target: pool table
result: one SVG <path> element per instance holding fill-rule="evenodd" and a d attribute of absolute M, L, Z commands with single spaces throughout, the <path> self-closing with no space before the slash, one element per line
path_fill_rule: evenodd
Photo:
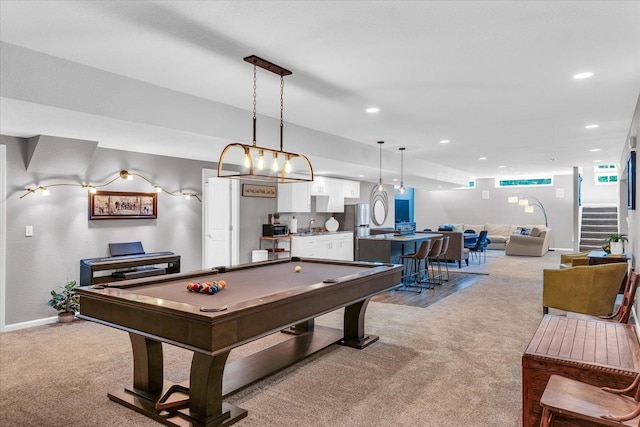
<path fill-rule="evenodd" d="M 379 338 L 364 332 L 365 311 L 371 297 L 400 284 L 402 266 L 392 264 L 304 259 L 295 258 L 130 280 L 80 287 L 80 317 L 129 332 L 132 345 L 134 367 L 133 386 L 107 394 L 110 399 L 146 415 L 166 425 L 193 425 L 214 426 L 232 424 L 248 415 L 245 409 L 223 402 L 223 397 L 290 365 L 334 343 L 362 349 Z M 173 384 L 163 380 L 162 342 L 193 350 L 189 382 Z M 233 348 L 279 331 L 287 332 L 291 338 L 228 365 L 226 359 Z M 345 307 L 343 330 L 314 325 L 314 317 Z M 221 280 L 226 281 L 226 288 L 212 295 L 187 291 L 186 284 Z M 296 265 L 301 267 L 301 272 L 295 272 Z"/>

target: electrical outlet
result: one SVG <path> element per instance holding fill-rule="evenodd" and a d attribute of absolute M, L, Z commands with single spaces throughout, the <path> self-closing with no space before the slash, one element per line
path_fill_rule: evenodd
<path fill-rule="evenodd" d="M 31 226 L 27 225 L 29 226 L 25 226 L 25 236 L 28 237 L 32 237 L 33 235 L 33 226 Z"/>

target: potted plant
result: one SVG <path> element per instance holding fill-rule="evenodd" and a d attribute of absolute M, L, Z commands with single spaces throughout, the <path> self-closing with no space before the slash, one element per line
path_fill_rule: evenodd
<path fill-rule="evenodd" d="M 48 301 L 48 305 L 59 311 L 58 316 L 60 323 L 68 323 L 73 321 L 76 312 L 79 311 L 79 295 L 74 291 L 77 286 L 76 281 L 70 281 L 63 287 L 61 292 L 51 291 L 52 298 Z"/>
<path fill-rule="evenodd" d="M 624 251 L 624 242 L 627 241 L 627 236 L 624 234 L 614 233 L 608 236 L 607 242 L 609 246 L 611 254 L 622 254 Z"/>
<path fill-rule="evenodd" d="M 275 224 L 279 224 L 280 223 L 279 218 L 280 220 L 280 213 L 277 212 L 273 214 L 274 222 Z"/>

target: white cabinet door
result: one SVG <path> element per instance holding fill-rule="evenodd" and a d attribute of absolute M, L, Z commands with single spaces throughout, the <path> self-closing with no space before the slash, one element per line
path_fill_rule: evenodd
<path fill-rule="evenodd" d="M 360 198 L 360 181 L 351 181 L 345 180 L 342 182 L 343 194 L 343 198 Z"/>
<path fill-rule="evenodd" d="M 349 261 L 354 261 L 354 255 L 353 248 L 354 240 L 352 235 L 348 234 L 340 237 L 334 241 L 335 251 L 334 249 L 335 257 L 333 259 Z"/>
<path fill-rule="evenodd" d="M 328 190 L 326 196 L 320 196 L 316 197 L 316 212 L 334 213 L 339 212 L 344 212 L 344 200 L 342 184 L 342 180 L 328 180 L 325 185 Z"/>
<path fill-rule="evenodd" d="M 309 183 L 310 196 L 329 196 L 329 185 L 331 180 L 327 178 L 323 177 L 315 177 L 313 182 Z"/>
<path fill-rule="evenodd" d="M 341 260 L 353 261 L 353 238 L 352 234 L 346 233 L 330 234 L 310 236 L 296 236 L 291 238 L 291 256 L 295 256 L 313 258 Z"/>
<path fill-rule="evenodd" d="M 290 184 L 279 184 L 277 198 L 278 198 L 277 205 L 278 212 L 294 212 L 292 213 L 301 212 L 310 212 L 311 210 L 310 204 L 309 185 L 306 183 L 294 183 Z"/>
<path fill-rule="evenodd" d="M 353 236 L 349 234 L 344 234 L 337 236 L 332 236 L 329 247 L 328 258 L 338 260 L 353 261 Z"/>
<path fill-rule="evenodd" d="M 319 258 L 318 253 L 318 243 L 317 236 L 312 236 L 304 237 L 300 236 L 296 236 L 291 238 L 291 256 L 305 257 L 312 258 Z"/>

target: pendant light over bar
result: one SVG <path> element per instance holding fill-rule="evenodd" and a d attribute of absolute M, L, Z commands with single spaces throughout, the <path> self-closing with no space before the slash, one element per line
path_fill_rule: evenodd
<path fill-rule="evenodd" d="M 237 142 L 227 145 L 222 152 L 218 164 L 218 177 L 241 179 L 264 182 L 279 183 L 289 183 L 314 181 L 312 164 L 305 155 L 286 151 L 283 150 L 283 106 L 284 76 L 291 75 L 292 72 L 277 65 L 253 55 L 243 59 L 247 62 L 253 64 L 254 69 L 253 78 L 253 140 L 252 145 L 245 144 Z M 280 76 L 280 144 L 279 149 L 270 148 L 257 145 L 256 136 L 256 110 L 257 66 Z M 271 161 L 270 167 L 265 167 L 265 154 L 267 162 Z M 226 165 L 234 165 L 230 167 Z"/>
<path fill-rule="evenodd" d="M 404 194 L 406 191 L 406 189 L 404 185 L 403 176 L 403 165 L 404 153 L 405 147 L 400 147 L 399 149 L 401 153 L 401 181 L 399 189 L 398 188 L 399 193 Z"/>
<path fill-rule="evenodd" d="M 378 141 L 377 143 L 379 146 L 379 179 L 377 187 L 377 191 L 381 192 L 385 189 L 384 188 L 383 182 L 381 174 L 382 150 L 382 144 L 384 144 L 384 141 Z"/>

